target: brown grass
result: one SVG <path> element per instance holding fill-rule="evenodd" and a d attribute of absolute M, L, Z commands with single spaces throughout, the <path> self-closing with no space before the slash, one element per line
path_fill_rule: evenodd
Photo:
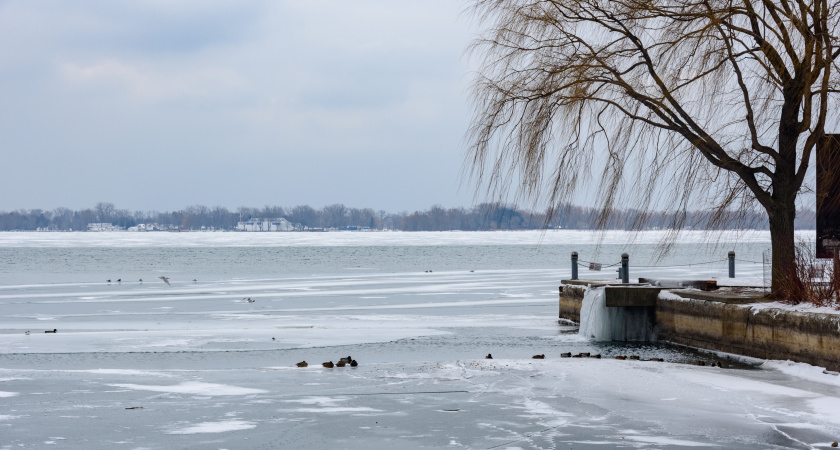
<path fill-rule="evenodd" d="M 811 245 L 799 243 L 796 249 L 796 258 L 795 273 L 793 277 L 787 278 L 792 281 L 784 284 L 782 292 L 786 293 L 781 302 L 792 304 L 800 304 L 805 303 L 820 307 L 829 306 L 840 309 L 840 271 L 835 270 L 838 265 L 830 260 L 818 259 Z"/>

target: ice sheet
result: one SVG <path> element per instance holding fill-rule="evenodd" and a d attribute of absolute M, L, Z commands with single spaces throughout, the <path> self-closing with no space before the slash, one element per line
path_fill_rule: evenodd
<path fill-rule="evenodd" d="M 477 232 L 448 231 L 444 232 L 381 232 L 279 233 L 211 232 L 167 233 L 159 232 L 132 233 L 128 232 L 102 232 L 98 233 L 78 232 L 42 233 L 32 232 L 0 233 L 0 247 L 134 247 L 155 246 L 159 247 L 244 246 L 270 247 L 275 246 L 430 246 L 453 245 L 526 245 L 576 242 L 582 245 L 593 244 L 659 244 L 669 231 L 644 231 L 636 233 L 612 230 L 603 232 L 579 230 L 533 230 L 529 231 L 499 231 Z M 683 243 L 730 242 L 770 242 L 768 231 L 747 230 L 743 231 L 708 232 L 687 230 L 681 233 L 679 241 Z M 797 231 L 797 235 L 804 239 L 813 240 L 813 231 Z"/>
<path fill-rule="evenodd" d="M 12 280 L 0 287 L 0 389 L 3 445 L 31 447 L 50 442 L 69 448 L 206 448 L 441 448 L 449 445 L 476 448 L 650 447 L 801 448 L 824 446 L 840 437 L 837 414 L 840 386 L 816 368 L 770 362 L 758 367 L 729 360 L 726 369 L 691 364 L 726 357 L 661 344 L 596 342 L 580 336 L 575 327 L 557 322 L 557 285 L 568 273 L 568 245 L 598 241 L 590 234 L 574 232 L 548 233 L 340 233 L 259 235 L 239 233 L 78 234 L 58 233 L 0 236 L 0 280 Z M 695 267 L 632 268 L 630 273 L 674 277 L 691 276 Z M 325 368 L 320 363 L 352 355 L 359 367 Z M 537 266 L 532 259 L 539 238 L 553 246 Z M 602 354 L 602 358 L 560 358 L 564 352 Z M 160 273 L 176 274 L 170 287 L 153 278 Z M 625 234 L 606 234 L 608 242 L 624 243 Z M 706 272 L 725 273 L 725 263 L 719 261 Z M 114 284 L 129 273 L 145 280 Z M 640 361 L 614 359 L 619 355 L 639 355 Z M 636 237 L 642 243 L 658 237 L 653 233 Z M 761 243 L 738 253 L 760 253 Z M 606 278 L 612 273 L 585 273 Z M 656 357 L 668 362 L 643 361 Z"/>

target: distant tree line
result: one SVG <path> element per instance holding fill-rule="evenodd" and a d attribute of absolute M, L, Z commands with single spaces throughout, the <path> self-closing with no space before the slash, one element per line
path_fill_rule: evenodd
<path fill-rule="evenodd" d="M 170 212 L 146 211 L 133 211 L 116 208 L 113 203 L 99 202 L 95 207 L 75 211 L 67 208 L 0 211 L 0 231 L 54 230 L 59 231 L 86 231 L 89 223 L 109 223 L 126 229 L 141 224 L 157 224 L 162 229 L 193 230 L 211 229 L 218 230 L 234 230 L 238 222 L 256 218 L 285 218 L 301 230 L 340 229 L 357 229 L 368 228 L 377 230 L 430 231 L 460 230 L 467 231 L 540 229 L 553 228 L 586 230 L 599 228 L 628 230 L 641 220 L 645 229 L 669 229 L 677 215 L 626 210 L 613 211 L 605 222 L 601 223 L 601 211 L 594 208 L 568 205 L 555 211 L 533 212 L 498 203 L 483 203 L 471 208 L 445 208 L 437 204 L 424 211 L 390 213 L 383 210 L 376 211 L 370 208 L 352 208 L 338 203 L 318 209 L 305 205 L 291 207 L 267 206 L 262 208 L 242 207 L 232 210 L 220 206 L 212 207 L 197 205 Z M 717 225 L 714 229 L 767 229 L 767 218 L 760 212 L 742 212 L 728 221 Z M 708 212 L 690 211 L 682 213 L 694 229 L 705 229 L 714 217 Z M 796 219 L 796 229 L 815 229 L 815 213 L 811 209 L 798 212 Z"/>

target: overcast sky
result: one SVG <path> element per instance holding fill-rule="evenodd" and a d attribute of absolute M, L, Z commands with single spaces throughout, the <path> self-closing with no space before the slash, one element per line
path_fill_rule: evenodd
<path fill-rule="evenodd" d="M 71 207 L 89 207 L 101 200 L 115 203 L 119 208 L 171 210 L 194 204 L 241 206 L 310 204 L 317 207 L 334 203 L 393 211 L 423 209 L 437 203 L 447 206 L 472 205 L 472 189 L 466 184 L 459 188 L 464 134 L 470 117 L 467 90 L 471 76 L 464 50 L 476 29 L 462 11 L 466 4 L 457 0 L 432 0 L 168 1 L 0 1 L 0 209 Z"/>

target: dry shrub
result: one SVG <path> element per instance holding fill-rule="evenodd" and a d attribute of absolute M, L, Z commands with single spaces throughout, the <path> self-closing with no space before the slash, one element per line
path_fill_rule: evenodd
<path fill-rule="evenodd" d="M 784 294 L 783 303 L 798 304 L 805 303 L 820 307 L 825 306 L 830 306 L 840 309 L 840 303 L 838 295 L 840 291 L 840 272 L 834 269 L 838 266 L 830 260 L 818 259 L 812 246 L 805 243 L 798 243 L 796 250 L 795 276 L 782 278 L 790 281 L 785 283 L 781 290 Z"/>

